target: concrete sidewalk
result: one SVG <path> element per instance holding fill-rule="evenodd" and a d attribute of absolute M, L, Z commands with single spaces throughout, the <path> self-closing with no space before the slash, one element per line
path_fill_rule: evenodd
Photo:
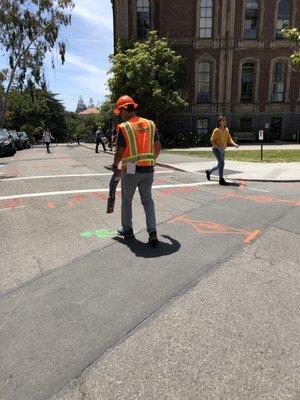
<path fill-rule="evenodd" d="M 280 182 L 300 182 L 300 162 L 282 163 L 258 163 L 234 161 L 230 160 L 225 161 L 225 167 L 224 174 L 227 179 L 251 181 Z M 205 170 L 210 169 L 216 165 L 216 160 L 209 158 L 205 158 L 186 155 L 170 154 L 163 153 L 159 156 L 158 165 L 183 171 L 197 173 L 201 176 L 206 179 Z M 218 180 L 218 176 L 216 171 L 216 175 L 212 175 L 212 180 Z M 212 151 L 209 147 L 208 151 Z"/>
<path fill-rule="evenodd" d="M 257 163 L 226 160 L 224 174 L 227 180 L 237 180 L 271 182 L 300 182 L 300 162 L 282 163 Z M 161 153 L 158 159 L 157 165 L 164 167 L 187 172 L 196 173 L 206 179 L 205 170 L 209 169 L 216 165 L 216 160 L 211 158 L 198 157 L 194 156 L 173 154 L 169 153 Z M 300 144 L 264 144 L 264 150 L 300 150 Z M 242 145 L 237 149 L 233 147 L 229 147 L 226 151 L 254 150 L 259 151 L 261 145 Z M 211 147 L 198 147 L 200 148 L 176 149 L 172 151 L 184 150 L 182 151 L 204 151 L 211 152 Z M 80 145 L 94 151 L 93 144 L 85 143 Z M 212 180 L 218 180 L 218 173 L 212 176 Z M 107 154 L 113 155 L 113 152 L 107 150 Z"/>
<path fill-rule="evenodd" d="M 294 143 L 289 144 L 269 143 L 264 143 L 264 150 L 300 150 L 300 144 Z M 230 150 L 238 151 L 255 150 L 259 151 L 261 146 L 259 145 L 261 144 L 246 144 L 248 145 L 239 144 L 239 147 L 236 149 L 234 146 L 228 147 L 226 151 L 232 151 Z M 211 151 L 211 146 L 206 146 L 208 147 L 202 147 L 182 148 L 170 149 L 170 151 Z"/>

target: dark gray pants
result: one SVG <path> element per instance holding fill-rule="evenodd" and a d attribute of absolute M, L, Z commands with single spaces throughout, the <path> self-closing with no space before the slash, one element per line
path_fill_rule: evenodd
<path fill-rule="evenodd" d="M 155 209 L 151 191 L 153 182 L 153 173 L 140 173 L 130 174 L 124 173 L 121 178 L 121 189 L 122 197 L 121 214 L 122 226 L 125 231 L 132 228 L 132 202 L 134 194 L 137 188 L 138 188 L 142 204 L 144 208 L 146 219 L 147 229 L 148 233 L 152 231 L 156 231 L 156 224 Z"/>
<path fill-rule="evenodd" d="M 225 152 L 221 152 L 217 149 L 213 148 L 212 150 L 218 162 L 218 165 L 211 169 L 210 172 L 211 173 L 218 169 L 219 171 L 219 178 L 220 180 L 223 179 L 223 174 L 225 162 Z"/>

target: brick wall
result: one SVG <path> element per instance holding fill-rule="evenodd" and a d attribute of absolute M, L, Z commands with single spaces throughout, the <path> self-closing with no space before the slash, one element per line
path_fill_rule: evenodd
<path fill-rule="evenodd" d="M 247 116 L 253 118 L 253 128 L 262 129 L 266 123 L 270 123 L 272 117 L 283 117 L 282 138 L 293 139 L 293 132 L 300 128 L 300 72 L 296 72 L 289 69 L 289 91 L 286 95 L 286 100 L 284 104 L 270 105 L 270 74 L 272 74 L 272 60 L 279 58 L 288 59 L 293 51 L 292 46 L 285 41 L 275 40 L 275 25 L 277 0 L 260 0 L 261 6 L 259 36 L 257 41 L 247 41 L 243 39 L 244 19 L 244 0 L 215 0 L 214 38 L 210 40 L 197 40 L 197 0 L 152 0 L 152 14 L 153 28 L 157 30 L 161 36 L 167 36 L 175 49 L 187 59 L 188 86 L 191 115 L 184 114 L 180 118 L 180 131 L 185 127 L 196 129 L 198 118 L 206 115 L 210 120 L 212 126 L 218 113 L 227 110 L 227 116 L 234 126 L 234 130 L 239 129 L 240 118 Z M 195 103 L 195 66 L 197 58 L 201 56 L 205 53 L 215 60 L 213 103 L 204 107 Z M 241 60 L 248 59 L 257 60 L 259 66 L 257 102 L 249 107 L 245 107 L 239 103 L 240 91 Z M 134 26 L 135 22 L 134 8 L 135 0 L 128 0 L 129 14 L 129 37 L 133 38 L 135 30 Z M 228 27 L 234 36 L 225 41 L 227 8 L 227 3 L 229 7 L 229 15 L 235 27 Z M 300 0 L 294 0 L 294 26 L 300 27 Z M 228 84 L 228 97 L 225 91 Z"/>

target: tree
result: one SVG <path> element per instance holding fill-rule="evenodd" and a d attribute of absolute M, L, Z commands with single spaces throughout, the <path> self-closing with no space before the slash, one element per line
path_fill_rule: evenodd
<path fill-rule="evenodd" d="M 88 108 L 94 108 L 95 106 L 94 107 L 94 102 L 92 98 L 90 98 Z"/>
<path fill-rule="evenodd" d="M 76 113 L 82 112 L 82 111 L 86 110 L 87 107 L 86 106 L 81 95 L 80 95 L 77 105 L 76 109 Z"/>
<path fill-rule="evenodd" d="M 8 128 L 20 131 L 24 130 L 29 134 L 34 141 L 41 139 L 41 133 L 47 126 L 59 142 L 65 139 L 66 125 L 66 117 L 65 108 L 52 92 L 45 91 L 40 89 L 25 88 L 25 90 L 21 91 L 16 89 L 12 89 L 9 94 L 8 100 L 7 111 L 5 114 L 5 123 Z"/>
<path fill-rule="evenodd" d="M 296 49 L 294 53 L 291 57 L 292 61 L 295 66 L 300 68 L 300 49 L 299 51 L 300 44 L 300 31 L 295 28 L 291 29 L 289 28 L 285 28 L 283 31 L 283 35 L 285 39 L 287 39 L 292 42 L 295 43 L 296 47 Z"/>
<path fill-rule="evenodd" d="M 64 63 L 66 47 L 64 41 L 59 39 L 59 32 L 62 27 L 71 24 L 71 17 L 69 13 L 72 9 L 74 5 L 73 0 L 1 0 L 0 9 L 0 49 L 5 51 L 8 57 L 8 67 L 6 71 L 6 87 L 0 93 L 0 127 L 3 126 L 8 97 L 13 81 L 22 89 L 24 83 L 32 87 L 35 83 L 41 85 L 42 89 L 46 87 L 46 81 L 43 67 L 46 54 L 57 47 L 62 63 Z M 52 65 L 54 68 L 54 61 Z"/>
<path fill-rule="evenodd" d="M 159 39 L 156 32 L 152 31 L 146 41 L 134 43 L 130 48 L 124 49 L 123 45 L 118 45 L 116 54 L 111 56 L 112 66 L 111 70 L 112 76 L 108 81 L 108 85 L 112 94 L 111 98 L 114 103 L 120 95 L 126 94 L 131 95 L 140 105 L 141 112 L 152 117 L 158 123 L 161 116 L 168 112 L 184 108 L 187 104 L 184 97 L 186 87 L 184 61 L 182 56 L 178 55 L 170 47 L 167 39 L 163 38 Z"/>
<path fill-rule="evenodd" d="M 99 113 L 97 117 L 98 126 L 99 124 L 103 130 L 106 131 L 110 129 L 114 126 L 115 120 L 115 118 L 113 112 L 114 106 L 110 99 L 106 99 L 100 106 Z"/>

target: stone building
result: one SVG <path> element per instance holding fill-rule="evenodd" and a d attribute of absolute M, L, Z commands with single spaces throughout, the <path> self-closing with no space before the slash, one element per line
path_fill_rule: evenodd
<path fill-rule="evenodd" d="M 118 39 L 126 39 L 142 40 L 147 37 L 149 30 L 157 30 L 159 35 L 168 37 L 174 49 L 188 60 L 189 88 L 189 109 L 183 113 L 177 114 L 170 119 L 172 126 L 168 125 L 175 132 L 196 132 L 206 137 L 215 125 L 216 117 L 220 114 L 225 114 L 232 131 L 247 132 L 262 129 L 275 140 L 296 140 L 297 133 L 300 128 L 300 72 L 295 71 L 291 65 L 290 56 L 293 51 L 293 45 L 282 38 L 281 29 L 286 26 L 300 27 L 300 0 L 112 0 L 114 19 L 114 32 L 115 44 Z"/>

